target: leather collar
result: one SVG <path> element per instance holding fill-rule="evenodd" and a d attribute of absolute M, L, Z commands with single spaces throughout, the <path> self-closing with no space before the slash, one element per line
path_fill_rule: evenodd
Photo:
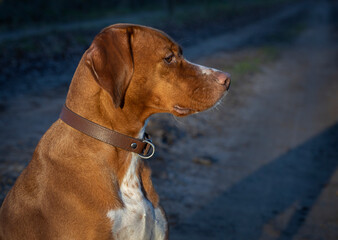
<path fill-rule="evenodd" d="M 110 129 L 106 128 L 87 119 L 79 115 L 72 111 L 64 104 L 60 115 L 60 119 L 68 125 L 77 130 L 91 137 L 103 142 L 122 149 L 139 154 L 140 158 L 148 158 L 152 157 L 155 151 L 155 148 L 150 139 L 148 135 L 145 132 L 143 139 L 137 139 L 120 133 Z"/>

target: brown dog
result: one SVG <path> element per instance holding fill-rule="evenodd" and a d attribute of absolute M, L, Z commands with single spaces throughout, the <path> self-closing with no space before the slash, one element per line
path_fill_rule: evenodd
<path fill-rule="evenodd" d="M 59 119 L 50 128 L 41 139 L 28 166 L 22 173 L 7 196 L 0 211 L 0 239 L 82 239 L 168 239 L 168 228 L 164 213 L 159 206 L 159 198 L 153 187 L 150 177 L 151 173 L 149 167 L 135 154 L 90 137 L 71 127 Z M 184 116 L 208 109 L 218 102 L 229 87 L 230 81 L 228 74 L 212 69 L 190 63 L 183 58 L 181 47 L 163 32 L 143 26 L 124 24 L 117 24 L 106 28 L 96 36 L 92 44 L 82 57 L 71 83 L 65 105 L 80 116 L 107 128 L 135 138 L 142 138 L 147 118 L 154 113 L 169 112 L 177 116 Z"/>

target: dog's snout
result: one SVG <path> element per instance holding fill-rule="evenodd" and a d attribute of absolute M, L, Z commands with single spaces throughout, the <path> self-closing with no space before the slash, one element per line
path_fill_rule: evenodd
<path fill-rule="evenodd" d="M 229 89 L 231 81 L 231 76 L 230 74 L 225 72 L 218 71 L 216 72 L 215 73 L 215 79 L 217 83 L 225 86 L 227 90 Z"/>

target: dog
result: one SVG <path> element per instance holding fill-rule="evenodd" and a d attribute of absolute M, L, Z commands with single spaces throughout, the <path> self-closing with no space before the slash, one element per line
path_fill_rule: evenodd
<path fill-rule="evenodd" d="M 156 148 L 144 134 L 144 130 L 148 117 L 156 113 L 168 112 L 180 117 L 206 110 L 219 102 L 230 86 L 230 77 L 227 73 L 188 62 L 183 56 L 182 48 L 164 32 L 148 27 L 130 24 L 116 24 L 103 29 L 94 39 L 88 50 L 82 56 L 71 82 L 63 111 L 60 117 L 44 134 L 36 148 L 31 161 L 18 178 L 15 184 L 6 197 L 0 211 L 0 240 L 44 239 L 168 239 L 168 225 L 165 214 L 159 203 L 159 197 L 152 184 L 150 167 L 141 159 L 150 157 Z"/>

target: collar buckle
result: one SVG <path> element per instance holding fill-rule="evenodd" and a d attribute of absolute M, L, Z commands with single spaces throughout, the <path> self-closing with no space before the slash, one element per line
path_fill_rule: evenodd
<path fill-rule="evenodd" d="M 146 143 L 146 145 L 144 149 L 143 154 L 138 154 L 140 158 L 144 159 L 148 159 L 152 157 L 154 155 L 155 151 L 155 147 L 151 140 L 151 139 L 146 138 L 145 140 L 144 138 L 142 142 Z"/>

